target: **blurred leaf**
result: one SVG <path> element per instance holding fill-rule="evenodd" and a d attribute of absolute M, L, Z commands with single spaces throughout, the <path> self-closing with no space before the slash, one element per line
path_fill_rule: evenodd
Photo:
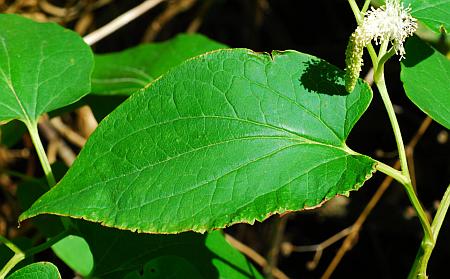
<path fill-rule="evenodd" d="M 449 32 L 450 28 L 450 0 L 404 0 L 404 5 L 406 6 L 410 5 L 411 9 L 412 9 L 411 14 L 416 18 L 425 24 L 435 32 L 442 32 L 441 27 L 445 28 L 446 32 Z"/>
<path fill-rule="evenodd" d="M 105 119 L 90 138 L 72 167 L 59 184 L 43 196 L 21 216 L 21 220 L 45 213 L 81 218 L 113 227 L 135 231 L 157 233 L 172 233 L 191 230 L 201 232 L 241 222 L 251 223 L 263 220 L 272 214 L 312 207 L 339 194 L 345 194 L 360 187 L 372 174 L 375 163 L 371 158 L 357 154 L 346 146 L 345 141 L 352 128 L 370 103 L 372 96 L 370 88 L 360 80 L 351 95 L 345 91 L 342 71 L 318 58 L 293 51 L 259 54 L 243 49 L 217 51 L 194 58 L 174 69 L 147 88 L 133 95 Z"/>
<path fill-rule="evenodd" d="M 38 23 L 17 15 L 7 14 L 0 14 L 0 90 L 2 94 L 0 101 L 0 120 L 18 119 L 27 123 L 34 123 L 41 114 L 67 105 L 76 101 L 89 92 L 90 88 L 90 77 L 93 66 L 93 56 L 91 51 L 78 34 L 61 27 L 54 23 Z"/>
<path fill-rule="evenodd" d="M 83 276 L 87 276 L 92 270 L 93 266 L 93 257 L 91 252 L 89 246 L 85 240 L 79 236 L 69 235 L 52 246 L 52 249 L 57 256 L 70 267 L 79 274 Z"/>
<path fill-rule="evenodd" d="M 106 95 L 128 95 L 140 89 L 172 68 L 178 65 L 188 59 L 206 52 L 227 47 L 224 45 L 213 41 L 199 34 L 191 35 L 179 35 L 173 39 L 160 43 L 144 44 L 121 52 L 106 54 L 95 55 L 95 67 L 92 79 L 92 93 Z"/>
<path fill-rule="evenodd" d="M 61 277 L 58 270 L 56 266 L 49 262 L 40 262 L 38 263 L 34 263 L 26 266 L 18 270 L 6 278 L 9 279 L 60 279 Z"/>
<path fill-rule="evenodd" d="M 411 100 L 415 104 L 423 111 L 436 121 L 450 130 L 450 60 L 422 41 L 418 37 L 413 37 L 407 41 L 406 48 L 406 58 L 402 63 L 401 78 L 407 95 Z"/>

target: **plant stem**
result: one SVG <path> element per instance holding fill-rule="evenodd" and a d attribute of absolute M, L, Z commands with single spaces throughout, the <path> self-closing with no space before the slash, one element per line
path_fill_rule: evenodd
<path fill-rule="evenodd" d="M 9 272 L 21 261 L 25 258 L 25 255 L 22 253 L 16 253 L 6 264 L 0 271 L 0 279 L 4 279 Z"/>
<path fill-rule="evenodd" d="M 45 250 L 49 248 L 61 240 L 66 237 L 70 234 L 70 230 L 64 230 L 64 231 L 55 236 L 51 238 L 50 238 L 45 242 L 26 251 L 25 252 L 25 256 L 28 257 L 32 256 Z"/>
<path fill-rule="evenodd" d="M 362 22 L 363 18 L 363 17 L 355 0 L 348 0 L 348 2 L 351 8 L 357 22 L 359 25 Z"/>
<path fill-rule="evenodd" d="M 0 242 L 3 243 L 10 249 L 15 253 L 14 255 L 5 265 L 0 271 L 0 279 L 4 279 L 9 272 L 14 268 L 14 266 L 25 258 L 25 254 L 22 250 L 9 240 L 6 238 L 0 235 Z"/>
<path fill-rule="evenodd" d="M 9 240 L 2 236 L 0 236 L 0 242 L 2 242 L 15 253 L 14 255 L 0 271 L 0 279 L 4 279 L 9 272 L 21 261 L 28 257 L 32 256 L 45 250 L 49 248 L 53 245 L 61 240 L 70 234 L 70 230 L 66 230 L 49 239 L 45 242 L 24 252 Z"/>
<path fill-rule="evenodd" d="M 0 235 L 0 243 L 4 243 L 7 247 L 15 253 L 17 254 L 19 253 L 23 253 L 21 249 L 9 240 L 3 236 Z"/>
<path fill-rule="evenodd" d="M 424 236 L 417 256 L 408 278 L 419 278 L 423 279 L 427 278 L 426 273 L 427 264 L 435 245 L 435 241 L 429 221 L 425 212 L 417 197 L 411 182 L 407 161 L 406 154 L 403 142 L 399 125 L 391 102 L 387 90 L 384 77 L 384 63 L 380 64 L 374 75 L 374 80 L 384 103 L 392 126 L 396 141 L 399 154 L 399 158 L 401 166 L 401 173 L 402 179 L 396 173 L 388 174 L 390 175 L 395 174 L 392 177 L 402 183 L 412 204 L 416 211 L 424 232 Z M 386 173 L 390 170 L 379 164 L 377 168 Z M 379 59 L 385 55 L 385 51 L 381 48 Z"/>
<path fill-rule="evenodd" d="M 366 13 L 367 9 L 368 10 L 371 0 L 366 0 L 364 4 L 362 10 L 361 8 L 361 13 L 364 13 L 362 14 Z"/>
<path fill-rule="evenodd" d="M 409 170 L 408 167 L 406 154 L 402 137 L 400 129 L 395 113 L 394 109 L 389 97 L 386 86 L 384 76 L 384 65 L 379 65 L 379 69 L 377 69 L 378 74 L 374 76 L 374 80 L 379 91 L 388 114 L 393 130 L 397 145 L 401 167 L 402 174 L 409 180 L 410 180 Z"/>
<path fill-rule="evenodd" d="M 431 228 L 433 235 L 434 240 L 436 241 L 440 230 L 447 212 L 450 205 L 450 185 L 449 185 L 441 201 L 440 205 L 434 218 L 432 223 Z"/>
<path fill-rule="evenodd" d="M 422 242 L 417 255 L 413 266 L 409 274 L 408 279 L 415 279 L 417 278 L 424 279 L 428 277 L 426 275 L 427 265 L 430 258 L 442 225 L 449 207 L 450 205 L 450 185 L 449 185 L 441 201 L 441 203 L 434 218 L 431 226 L 432 236 L 432 242 L 426 243 L 425 238 Z"/>
<path fill-rule="evenodd" d="M 56 182 L 52 172 L 51 167 L 46 154 L 40 138 L 39 135 L 36 122 L 27 122 L 25 123 L 28 129 L 33 143 L 35 147 L 40 161 L 46 177 L 48 182 L 49 186 L 52 187 L 56 184 Z"/>

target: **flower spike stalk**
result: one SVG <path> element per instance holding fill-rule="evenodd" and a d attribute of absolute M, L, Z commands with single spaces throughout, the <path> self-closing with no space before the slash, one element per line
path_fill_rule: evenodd
<path fill-rule="evenodd" d="M 404 58 L 405 52 L 403 44 L 407 37 L 411 36 L 417 30 L 417 20 L 410 15 L 411 8 L 405 8 L 399 0 L 386 0 L 386 5 L 376 9 L 372 8 L 364 14 L 364 18 L 350 38 L 346 53 L 346 89 L 350 92 L 354 89 L 357 79 L 359 76 L 363 62 L 362 57 L 364 47 L 373 41 L 378 45 L 387 45 L 389 42 L 396 54 L 400 55 L 400 59 Z"/>

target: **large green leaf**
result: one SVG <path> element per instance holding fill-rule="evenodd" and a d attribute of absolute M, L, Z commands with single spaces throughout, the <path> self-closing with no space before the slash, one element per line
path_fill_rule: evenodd
<path fill-rule="evenodd" d="M 179 35 L 173 39 L 162 43 L 145 44 L 119 52 L 95 56 L 95 67 L 92 79 L 92 92 L 95 94 L 117 95 L 116 94 L 128 95 L 143 87 L 164 73 L 188 59 L 206 52 L 227 47 L 224 45 L 213 41 L 201 35 L 196 34 L 194 35 Z"/>
<path fill-rule="evenodd" d="M 148 270 L 159 266 L 157 273 L 163 277 L 174 273 L 170 271 L 180 272 L 184 270 L 185 274 L 189 271 L 193 274 L 199 274 L 203 278 L 228 278 L 232 279 L 241 278 L 262 278 L 256 270 L 245 257 L 227 243 L 220 231 L 205 235 L 190 233 L 184 233 L 176 235 L 162 235 L 140 234 L 104 227 L 80 220 L 77 224 L 81 235 L 88 243 L 94 256 L 94 268 L 90 277 L 96 278 L 123 279 L 128 273 L 131 278 L 138 277 L 141 273 L 152 275 Z M 177 277 L 178 278 L 193 278 L 187 276 Z M 184 268 L 179 268 L 180 262 Z"/>
<path fill-rule="evenodd" d="M 6 278 L 9 279 L 62 279 L 56 266 L 49 262 L 37 262 L 39 263 L 34 263 L 26 266 L 18 270 Z"/>
<path fill-rule="evenodd" d="M 90 91 L 90 77 L 93 66 L 93 56 L 90 49 L 76 33 L 65 29 L 54 23 L 38 23 L 17 15 L 0 14 L 0 90 L 1 94 L 0 103 L 0 120 L 18 119 L 28 123 L 34 122 L 41 114 L 64 106 L 74 102 L 79 99 Z"/>
<path fill-rule="evenodd" d="M 428 45 L 416 37 L 409 39 L 406 45 L 406 58 L 402 63 L 401 77 L 407 96 L 422 110 L 436 121 L 450 130 L 450 60 Z"/>
<path fill-rule="evenodd" d="M 347 194 L 351 190 L 358 189 L 374 170 L 375 161 L 350 150 L 344 142 L 352 128 L 370 103 L 372 95 L 370 88 L 360 80 L 352 94 L 347 94 L 343 85 L 343 72 L 318 58 L 292 51 L 259 54 L 243 49 L 212 52 L 187 61 L 127 100 L 105 119 L 90 138 L 73 166 L 59 184 L 43 196 L 21 216 L 21 220 L 45 213 L 69 216 L 99 222 L 107 226 L 152 233 L 173 233 L 191 230 L 201 232 L 241 222 L 252 223 L 256 220 L 263 220 L 272 214 L 312 207 L 339 194 Z"/>
<path fill-rule="evenodd" d="M 436 32 L 441 32 L 443 27 L 447 32 L 450 30 L 450 0 L 404 0 L 405 6 L 411 5 L 410 6 L 412 10 L 411 12 L 414 17 L 418 19 L 425 24 L 430 28 Z"/>

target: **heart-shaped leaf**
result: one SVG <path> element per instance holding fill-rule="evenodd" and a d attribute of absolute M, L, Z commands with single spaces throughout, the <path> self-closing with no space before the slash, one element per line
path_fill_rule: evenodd
<path fill-rule="evenodd" d="M 211 40 L 201 35 L 195 34 L 193 35 L 179 35 L 173 39 L 160 43 L 144 44 L 121 52 L 105 54 L 95 55 L 95 66 L 92 78 L 92 93 L 100 95 L 128 95 L 144 87 L 149 83 L 169 70 L 188 59 L 206 52 L 227 47 L 226 46 Z"/>
<path fill-rule="evenodd" d="M 450 60 L 416 37 L 409 39 L 406 45 L 406 50 L 407 54 L 406 59 L 402 62 L 401 79 L 403 83 L 405 91 L 410 100 L 433 119 L 450 130 Z"/>
<path fill-rule="evenodd" d="M 259 54 L 243 49 L 215 51 L 190 60 L 175 68 L 144 90 L 136 93 L 106 118 L 92 135 L 73 166 L 59 184 L 43 196 L 21 216 L 21 220 L 46 213 L 82 218 L 118 228 L 155 233 L 173 233 L 191 230 L 201 232 L 241 222 L 252 223 L 256 220 L 262 220 L 273 214 L 316 206 L 323 201 L 359 188 L 374 170 L 375 161 L 349 149 L 344 143 L 351 129 L 370 103 L 372 96 L 370 88 L 360 80 L 351 95 L 346 93 L 342 71 L 317 58 L 293 51 Z"/>
<path fill-rule="evenodd" d="M 6 278 L 9 279 L 62 279 L 56 266 L 49 262 L 37 262 L 39 263 L 34 263 L 26 266 L 18 270 Z"/>
<path fill-rule="evenodd" d="M 38 23 L 17 15 L 0 14 L 0 90 L 1 94 L 0 103 L 0 120 L 18 119 L 27 123 L 34 123 L 41 114 L 71 104 L 90 92 L 90 77 L 93 66 L 93 56 L 91 50 L 77 34 L 61 27 L 54 23 Z"/>

